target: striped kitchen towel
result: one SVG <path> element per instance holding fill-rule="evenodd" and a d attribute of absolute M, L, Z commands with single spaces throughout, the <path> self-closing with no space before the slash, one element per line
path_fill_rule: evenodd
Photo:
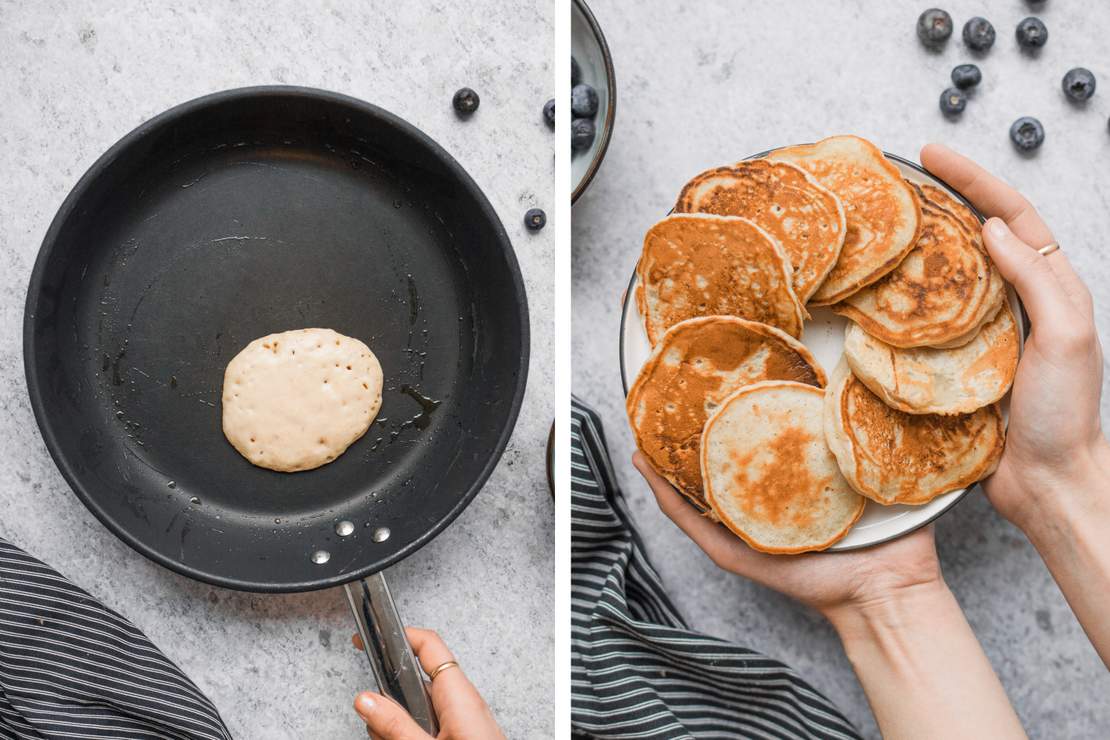
<path fill-rule="evenodd" d="M 603 738 L 859 738 L 849 721 L 824 697 L 786 665 L 755 651 L 691 631 L 667 596 L 639 538 L 617 485 L 598 416 L 575 399 L 572 408 L 571 522 L 572 530 L 571 597 L 572 621 L 572 723 L 576 736 Z"/>
<path fill-rule="evenodd" d="M 0 737 L 38 740 L 48 738 L 154 738 L 180 740 L 223 740 L 231 737 L 215 707 L 197 687 L 131 623 L 16 546 L 0 538 Z"/>

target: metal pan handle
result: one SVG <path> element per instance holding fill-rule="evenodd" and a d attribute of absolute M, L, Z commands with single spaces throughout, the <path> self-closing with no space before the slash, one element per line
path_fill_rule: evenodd
<path fill-rule="evenodd" d="M 398 702 L 424 730 L 434 737 L 438 732 L 438 724 L 423 677 L 423 673 L 406 638 L 403 625 L 383 573 L 379 572 L 358 581 L 345 585 L 345 590 L 363 645 L 380 692 Z"/>

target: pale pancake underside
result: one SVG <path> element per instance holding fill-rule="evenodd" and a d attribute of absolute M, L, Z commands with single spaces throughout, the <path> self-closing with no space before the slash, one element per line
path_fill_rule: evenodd
<path fill-rule="evenodd" d="M 710 315 L 731 315 L 775 326 L 795 337 L 801 336 L 805 312 L 791 285 L 792 268 L 782 248 L 777 241 L 748 219 L 701 214 L 676 214 L 663 219 L 648 230 L 637 269 L 642 283 L 635 294 L 650 342 L 654 344 L 669 327 L 685 319 Z"/>
<path fill-rule="evenodd" d="M 225 372 L 222 400 L 224 433 L 233 446 L 254 465 L 279 471 L 288 472 L 312 469 L 332 461 L 366 432 L 381 406 L 383 374 L 377 358 L 363 342 L 327 329 L 314 328 L 282 332 L 256 339 L 231 360 Z"/>
<path fill-rule="evenodd" d="M 853 374 L 888 405 L 907 413 L 926 414 L 948 414 L 967 413 L 1000 400 L 1012 384 L 1018 360 L 1019 335 L 1013 313 L 1004 303 L 996 318 L 981 329 L 974 339 L 960 347 L 949 349 L 921 348 L 895 348 L 868 334 L 856 324 L 850 322 L 846 331 L 844 353 Z"/>
<path fill-rule="evenodd" d="M 638 446 L 658 473 L 704 510 L 707 506 L 703 497 L 699 451 L 701 434 L 705 421 L 723 399 L 739 388 L 759 381 L 775 379 L 797 381 L 823 387 L 826 381 L 825 373 L 804 346 L 788 335 L 774 327 L 729 316 L 713 316 L 691 319 L 672 326 L 653 349 L 628 393 L 626 409 Z"/>
<path fill-rule="evenodd" d="M 676 213 L 706 213 L 749 218 L 781 243 L 793 267 L 793 287 L 801 303 L 805 304 L 817 290 L 837 261 L 844 243 L 846 228 L 844 210 L 836 195 L 821 185 L 803 169 L 787 162 L 774 162 L 764 159 L 754 159 L 700 173 L 685 185 L 675 205 Z"/>
<path fill-rule="evenodd" d="M 953 347 L 971 341 L 982 327 L 996 316 L 1005 298 L 1004 282 L 983 247 L 980 232 L 969 230 L 963 218 L 947 208 L 931 201 L 924 201 L 922 209 L 922 226 L 913 249 L 893 271 L 834 306 L 833 310 L 853 320 L 870 334 L 895 347 Z"/>
<path fill-rule="evenodd" d="M 729 396 L 706 423 L 701 454 L 706 497 L 718 519 L 753 548 L 772 553 L 797 553 L 824 549 L 843 537 L 861 515 L 866 501 L 854 491 L 842 475 L 825 441 L 823 427 L 823 391 L 808 385 L 771 380 L 746 387 Z"/>
<path fill-rule="evenodd" d="M 835 370 L 826 393 L 824 420 L 826 440 L 848 482 L 861 494 L 881 504 L 923 504 L 946 492 L 966 487 L 994 472 L 1002 452 L 1004 439 L 1002 419 L 997 405 L 991 405 L 964 415 L 911 415 L 889 407 L 852 374 L 846 361 L 842 361 Z"/>
<path fill-rule="evenodd" d="M 820 183 L 838 196 L 845 210 L 847 233 L 838 261 L 811 300 L 814 305 L 828 305 L 841 300 L 883 276 L 899 264 L 912 247 L 919 226 L 920 210 L 916 199 L 897 167 L 886 159 L 878 148 L 864 139 L 853 136 L 834 136 L 813 144 L 788 147 L 770 153 L 767 159 L 793 163 L 805 169 Z"/>

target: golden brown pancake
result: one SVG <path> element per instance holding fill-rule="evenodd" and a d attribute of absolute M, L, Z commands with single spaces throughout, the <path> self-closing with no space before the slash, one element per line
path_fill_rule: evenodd
<path fill-rule="evenodd" d="M 888 406 L 851 373 L 843 359 L 835 371 L 826 394 L 824 419 L 826 440 L 837 460 L 842 473 L 857 492 L 881 504 L 923 504 L 944 493 L 969 486 L 993 472 L 1003 451 L 1004 426 L 997 404 L 981 408 L 970 414 L 954 415 L 908 414 Z"/>
<path fill-rule="evenodd" d="M 635 294 L 650 344 L 654 345 L 670 326 L 689 318 L 712 315 L 731 315 L 775 326 L 796 338 L 801 336 L 805 313 L 791 286 L 791 266 L 780 245 L 764 231 L 747 219 L 703 214 L 671 215 L 654 225 L 647 233 L 637 271 L 641 283 Z"/>
<path fill-rule="evenodd" d="M 677 324 L 665 333 L 640 371 L 628 394 L 626 408 L 637 444 L 657 472 L 704 510 L 708 507 L 703 497 L 699 451 L 702 430 L 706 420 L 724 398 L 740 387 L 764 380 L 791 380 L 819 387 L 825 386 L 825 374 L 806 348 L 784 332 L 767 325 L 727 316 L 711 316 L 692 319 Z"/>
<path fill-rule="evenodd" d="M 701 449 L 702 472 L 705 483 L 705 496 L 718 519 L 754 549 L 781 554 L 823 550 L 843 537 L 862 514 L 866 500 L 857 494 L 843 477 L 827 445 L 823 429 L 824 392 L 820 388 L 788 381 L 767 381 L 744 387 L 726 398 L 705 424 Z"/>
<path fill-rule="evenodd" d="M 810 302 L 815 305 L 831 305 L 879 279 L 898 265 L 913 246 L 920 219 L 920 205 L 896 166 L 887 160 L 879 149 L 865 139 L 853 136 L 834 136 L 813 144 L 783 148 L 770 153 L 767 159 L 793 163 L 805 169 L 821 184 L 837 195 L 843 205 L 847 226 L 845 242 L 837 262 Z"/>
<path fill-rule="evenodd" d="M 967 413 L 1000 400 L 1012 384 L 1017 367 L 1020 340 L 1016 322 L 1009 306 L 1004 302 L 997 316 L 980 330 L 974 339 L 962 346 L 948 349 L 928 348 L 895 348 L 868 334 L 851 321 L 846 331 L 844 353 L 854 375 L 888 405 L 908 413 L 931 413 L 948 414 Z"/>
<path fill-rule="evenodd" d="M 971 340 L 982 326 L 995 317 L 1005 297 L 1003 279 L 986 254 L 980 234 L 970 232 L 960 218 L 945 208 L 926 200 L 922 207 L 922 228 L 913 249 L 896 269 L 873 284 L 859 291 L 833 307 L 833 311 L 852 319 L 870 334 L 895 347 L 941 347 L 956 346 Z"/>
<path fill-rule="evenodd" d="M 944 189 L 927 183 L 919 184 L 914 183 L 913 185 L 920 199 L 937 207 L 943 208 L 957 217 L 971 235 L 981 234 L 982 224 L 972 210 L 965 204 L 954 197 Z"/>
<path fill-rule="evenodd" d="M 839 257 L 846 233 L 845 216 L 839 199 L 802 169 L 790 163 L 756 159 L 710 170 L 696 176 L 685 185 L 674 208 L 676 213 L 705 213 L 749 218 L 781 243 L 793 267 L 793 287 L 801 303 L 805 304 L 821 284 Z"/>

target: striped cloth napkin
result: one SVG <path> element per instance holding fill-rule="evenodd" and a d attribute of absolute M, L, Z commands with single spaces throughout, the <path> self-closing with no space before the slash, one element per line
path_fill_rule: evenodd
<path fill-rule="evenodd" d="M 225 740 L 231 737 L 216 708 L 194 684 L 132 624 L 23 550 L 0 538 L 0 737 L 40 740 L 47 738 L 153 738 L 179 740 Z"/>
<path fill-rule="evenodd" d="M 575 398 L 572 407 L 571 521 L 572 525 L 571 601 L 572 615 L 572 726 L 577 737 L 612 738 L 859 738 L 849 721 L 824 697 L 787 666 L 758 652 L 691 631 L 667 596 L 637 534 L 616 481 L 598 417 Z"/>

